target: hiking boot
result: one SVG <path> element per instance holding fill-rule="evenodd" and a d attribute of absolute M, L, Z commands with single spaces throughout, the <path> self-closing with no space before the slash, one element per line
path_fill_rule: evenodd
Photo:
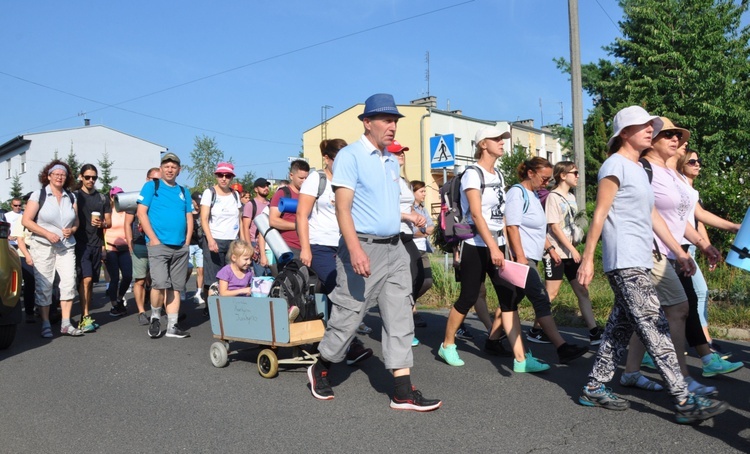
<path fill-rule="evenodd" d="M 320 360 L 318 360 L 308 368 L 307 373 L 312 395 L 316 398 L 322 400 L 330 400 L 334 398 L 334 394 L 328 379 L 328 369 L 324 366 Z"/>
<path fill-rule="evenodd" d="M 690 393 L 685 403 L 681 405 L 679 404 L 675 405 L 675 414 L 676 422 L 680 424 L 688 424 L 699 421 L 705 420 L 722 413 L 730 407 L 726 402 L 703 397 Z"/>
<path fill-rule="evenodd" d="M 438 354 L 448 365 L 459 367 L 465 364 L 463 360 L 461 360 L 457 352 L 455 344 L 445 347 L 441 343 Z"/>
<path fill-rule="evenodd" d="M 578 358 L 587 353 L 589 349 L 585 346 L 581 346 L 573 344 L 564 343 L 559 347 L 557 348 L 557 352 L 560 364 L 566 364 Z"/>
<path fill-rule="evenodd" d="M 474 338 L 473 334 L 469 330 L 464 323 L 461 323 L 461 324 L 456 332 L 455 337 L 459 339 L 468 341 L 472 341 Z"/>
<path fill-rule="evenodd" d="M 735 371 L 743 367 L 743 362 L 729 362 L 722 359 L 717 353 L 713 353 L 709 363 L 703 365 L 703 370 L 702 375 L 705 377 L 712 377 L 721 374 L 727 374 Z"/>
<path fill-rule="evenodd" d="M 414 326 L 422 328 L 427 326 L 427 324 L 424 320 L 420 315 L 419 313 L 414 313 L 413 316 Z"/>
<path fill-rule="evenodd" d="M 551 342 L 547 336 L 542 329 L 536 329 L 532 328 L 527 331 L 526 339 L 531 342 L 541 344 L 550 344 Z"/>
<path fill-rule="evenodd" d="M 369 358 L 373 355 L 373 350 L 365 347 L 361 342 L 357 340 L 353 340 L 350 345 L 348 351 L 346 355 L 346 365 L 352 366 L 359 362 L 363 361 Z"/>
<path fill-rule="evenodd" d="M 162 330 L 161 326 L 160 319 L 156 317 L 150 319 L 150 325 L 148 331 L 148 335 L 152 338 L 159 338 L 162 334 Z"/>
<path fill-rule="evenodd" d="M 512 356 L 512 352 L 505 349 L 502 343 L 502 339 L 491 339 L 487 338 L 484 347 L 484 351 L 489 354 L 496 356 L 508 357 Z"/>
<path fill-rule="evenodd" d="M 584 386 L 582 395 L 579 398 L 579 403 L 585 406 L 594 407 L 600 407 L 611 410 L 620 411 L 628 409 L 630 405 L 629 401 L 626 400 L 613 393 L 611 389 L 606 387 L 603 384 L 595 389 L 589 389 L 588 386 Z"/>
<path fill-rule="evenodd" d="M 525 360 L 521 362 L 514 359 L 514 364 L 513 368 L 514 372 L 521 373 L 533 373 L 542 372 L 547 370 L 551 367 L 544 362 L 533 357 L 530 351 L 526 355 Z"/>
<path fill-rule="evenodd" d="M 602 336 L 604 332 L 604 330 L 598 326 L 590 330 L 590 336 L 589 334 L 590 341 L 590 345 L 593 346 L 600 345 L 602 341 Z"/>
<path fill-rule="evenodd" d="M 423 412 L 432 411 L 438 409 L 442 405 L 442 401 L 438 399 L 427 399 L 412 385 L 411 391 L 405 396 L 400 396 L 394 395 L 390 403 L 390 408 L 402 410 L 409 410 Z"/>
<path fill-rule="evenodd" d="M 175 323 L 172 327 L 168 328 L 165 335 L 166 337 L 177 338 L 185 338 L 190 337 L 190 333 L 187 331 L 183 330 L 176 324 Z"/>

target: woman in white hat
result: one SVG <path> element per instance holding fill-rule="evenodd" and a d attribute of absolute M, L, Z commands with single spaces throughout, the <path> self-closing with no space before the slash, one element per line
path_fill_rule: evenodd
<path fill-rule="evenodd" d="M 583 388 L 578 402 L 585 406 L 600 407 L 612 410 L 626 410 L 630 402 L 613 393 L 606 385 L 612 378 L 631 336 L 635 331 L 653 357 L 675 403 L 676 422 L 689 423 L 710 418 L 728 409 L 727 403 L 698 396 L 688 392 L 687 384 L 681 372 L 670 336 L 668 323 L 660 309 L 658 297 L 651 280 L 653 232 L 657 235 L 676 256 L 676 260 L 689 276 L 694 272 L 694 263 L 688 254 L 684 252 L 654 208 L 654 195 L 645 172 L 638 162 L 641 152 L 651 147 L 651 139 L 657 136 L 664 123 L 658 116 L 651 116 L 640 106 L 631 106 L 618 112 L 614 120 L 614 133 L 608 142 L 609 156 L 599 169 L 596 206 L 578 274 L 578 281 L 587 288 L 594 275 L 593 259 L 598 239 L 602 237 L 603 267 L 615 296 L 613 308 L 608 320 L 587 384 Z"/>

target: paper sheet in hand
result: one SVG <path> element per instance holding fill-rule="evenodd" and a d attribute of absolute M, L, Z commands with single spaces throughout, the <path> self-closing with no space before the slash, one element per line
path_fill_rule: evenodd
<path fill-rule="evenodd" d="M 508 260 L 505 260 L 505 265 L 503 269 L 497 267 L 498 277 L 511 284 L 517 287 L 524 288 L 529 270 L 529 266 Z"/>

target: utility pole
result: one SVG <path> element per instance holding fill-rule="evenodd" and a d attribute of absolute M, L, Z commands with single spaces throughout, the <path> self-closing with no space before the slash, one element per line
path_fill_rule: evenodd
<path fill-rule="evenodd" d="M 326 105 L 325 105 L 321 107 L 321 141 L 322 141 L 327 139 L 327 111 L 332 108 L 332 106 Z"/>
<path fill-rule="evenodd" d="M 580 172 L 579 177 L 578 185 L 576 189 L 576 201 L 579 208 L 585 210 L 586 194 L 585 167 L 585 158 L 583 128 L 582 87 L 581 68 L 580 45 L 578 14 L 578 0 L 568 0 L 569 12 L 570 42 L 571 66 L 571 82 L 572 104 L 573 130 L 574 161 Z"/>

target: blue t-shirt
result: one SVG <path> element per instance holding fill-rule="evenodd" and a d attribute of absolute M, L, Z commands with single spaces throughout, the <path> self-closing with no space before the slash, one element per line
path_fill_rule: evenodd
<path fill-rule="evenodd" d="M 245 288 L 249 288 L 253 277 L 253 273 L 252 269 L 248 269 L 243 278 L 238 278 L 231 269 L 231 265 L 226 265 L 217 272 L 216 279 L 228 282 L 228 290 L 236 290 Z"/>
<path fill-rule="evenodd" d="M 394 156 L 387 151 L 381 152 L 363 135 L 360 140 L 340 150 L 334 162 L 332 185 L 336 187 L 344 187 L 355 191 L 352 207 L 352 217 L 357 232 L 379 236 L 391 236 L 399 233 L 401 221 L 400 207 L 399 165 Z"/>
<path fill-rule="evenodd" d="M 535 192 L 526 190 L 526 188 L 513 185 L 506 193 L 505 216 L 505 222 L 507 226 L 518 226 L 524 253 L 527 259 L 540 261 L 542 257 L 546 238 L 547 224 L 546 215 L 539 199 Z M 525 200 L 528 200 L 528 207 L 524 214 L 523 209 L 526 204 Z M 523 196 L 525 191 L 526 197 Z"/>
<path fill-rule="evenodd" d="M 652 229 L 651 211 L 654 205 L 654 195 L 646 173 L 641 165 L 615 153 L 602 164 L 598 174 L 599 181 L 609 176 L 615 177 L 619 182 L 619 186 L 603 227 L 602 237 L 603 247 L 603 270 L 607 272 L 618 269 L 641 267 L 649 269 L 653 267 L 652 249 L 654 236 Z"/>
<path fill-rule="evenodd" d="M 155 234 L 161 243 L 171 246 L 183 246 L 186 240 L 187 226 L 186 213 L 192 213 L 192 201 L 188 193 L 186 197 L 186 190 L 180 185 L 171 186 L 162 181 L 160 182 L 157 195 L 154 194 L 154 180 L 145 183 L 141 191 L 137 202 L 148 207 L 148 217 Z"/>

